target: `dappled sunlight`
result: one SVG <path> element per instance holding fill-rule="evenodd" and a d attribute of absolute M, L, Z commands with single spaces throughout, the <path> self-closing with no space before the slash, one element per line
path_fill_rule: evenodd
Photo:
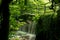
<path fill-rule="evenodd" d="M 60 19 L 60 2 L 59 4 L 60 1 L 58 0 L 12 0 L 9 4 L 8 2 L 4 3 L 5 0 L 4 1 L 0 0 L 0 6 L 1 4 L 0 9 L 1 7 L 0 12 L 0 26 L 1 28 L 0 29 L 2 30 L 1 33 L 0 35 L 3 36 L 1 34 L 4 34 L 5 36 L 9 36 L 7 37 L 9 40 L 45 40 L 43 39 L 48 40 L 60 40 L 60 31 L 59 33 L 60 28 L 59 30 L 60 22 L 59 23 Z M 9 15 L 6 15 L 7 13 Z M 1 3 L 2 1 L 2 5 Z M 3 15 L 4 13 L 5 15 Z M 7 32 L 5 32 L 6 30 Z M 8 34 L 9 31 L 9 35 Z M 4 25 L 1 25 L 2 24 Z M 10 25 L 7 25 L 8 24 Z M 5 34 L 6 33 L 6 35 Z"/>
<path fill-rule="evenodd" d="M 10 17 L 11 19 L 10 19 L 11 21 L 10 21 L 10 25 L 12 25 L 12 27 L 9 29 L 16 30 L 15 34 L 14 34 L 11 32 L 12 34 L 10 35 L 11 37 L 10 40 L 13 40 L 14 39 L 14 40 L 24 40 L 25 39 L 25 40 L 35 40 L 36 37 L 36 32 L 38 33 L 38 32 L 40 32 L 40 31 L 46 31 L 49 30 L 50 24 L 52 19 L 50 19 L 54 17 L 54 11 L 49 9 L 49 7 L 51 4 L 48 0 L 41 0 L 41 1 L 30 0 L 28 1 L 29 3 L 27 3 L 28 5 L 22 5 L 23 3 L 22 3 L 19 5 L 19 4 L 17 4 L 16 5 L 14 4 L 14 5 L 10 4 L 10 13 L 11 13 L 11 16 Z M 41 25 L 37 23 L 40 22 L 42 20 L 42 24 Z M 39 29 L 37 25 L 40 25 L 40 28 Z M 15 37 L 12 37 L 12 35 L 15 35 Z M 12 19 L 16 20 L 13 22 Z M 24 7 L 24 8 L 21 8 L 21 7 Z M 38 29 L 39 31 L 36 31 Z M 19 36 L 18 38 L 17 36 Z M 55 16 L 56 17 L 56 15 Z M 40 18 L 42 18 L 40 19 Z M 29 37 L 27 38 L 27 37 Z M 24 0 L 23 0 L 24 1 Z M 22 1 L 21 1 L 22 2 Z M 56 14 L 56 13 L 55 14 Z M 53 15 L 53 16 L 52 15 Z M 40 20 L 40 21 L 39 20 Z M 37 28 L 36 28 L 37 27 Z M 14 32 L 14 31 L 13 31 Z M 16 39 L 17 38 L 17 39 Z"/>
<path fill-rule="evenodd" d="M 48 0 L 43 0 L 44 3 L 48 3 L 50 1 Z"/>

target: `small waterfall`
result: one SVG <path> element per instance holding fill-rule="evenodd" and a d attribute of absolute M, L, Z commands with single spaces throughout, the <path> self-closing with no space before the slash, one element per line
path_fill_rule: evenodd
<path fill-rule="evenodd" d="M 23 37 L 24 38 L 28 38 L 28 40 L 35 40 L 36 35 L 34 34 L 26 33 L 28 32 L 17 31 L 16 35 L 19 34 L 21 38 Z"/>
<path fill-rule="evenodd" d="M 26 24 L 21 27 L 20 28 L 16 33 L 16 35 L 20 35 L 21 36 L 26 37 L 26 36 L 30 38 L 27 40 L 35 40 L 36 34 L 35 36 L 35 32 L 36 22 L 34 21 L 32 22 L 31 22 L 28 24 Z"/>
<path fill-rule="evenodd" d="M 26 24 L 21 27 L 20 27 L 19 31 L 23 31 L 29 33 L 35 34 L 35 32 L 36 22 L 34 21 L 28 24 Z"/>

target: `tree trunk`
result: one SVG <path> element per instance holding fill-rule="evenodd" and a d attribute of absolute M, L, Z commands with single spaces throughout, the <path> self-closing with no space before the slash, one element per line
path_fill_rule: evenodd
<path fill-rule="evenodd" d="M 57 12 L 57 20 L 56 31 L 56 37 L 59 38 L 60 38 L 60 6 L 59 9 Z"/>
<path fill-rule="evenodd" d="M 9 10 L 9 3 L 13 0 L 2 0 L 2 2 L 0 6 L 0 13 L 2 13 L 3 19 L 1 23 L 0 36 L 0 40 L 8 40 L 9 28 L 9 15 L 10 17 Z"/>

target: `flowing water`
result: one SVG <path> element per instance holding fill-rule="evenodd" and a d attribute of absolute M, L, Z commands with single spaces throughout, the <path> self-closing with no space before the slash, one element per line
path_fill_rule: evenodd
<path fill-rule="evenodd" d="M 35 40 L 36 35 L 35 35 L 35 27 L 36 27 L 36 22 L 32 22 L 28 24 L 25 24 L 24 26 L 20 27 L 20 29 L 16 32 L 16 35 L 18 35 L 24 38 L 27 38 L 27 40 Z M 28 37 L 28 38 L 27 37 Z"/>

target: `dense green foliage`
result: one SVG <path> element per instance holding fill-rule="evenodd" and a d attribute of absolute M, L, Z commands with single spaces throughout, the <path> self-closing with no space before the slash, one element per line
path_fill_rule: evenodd
<path fill-rule="evenodd" d="M 35 21 L 36 22 L 36 29 L 35 30 L 36 30 L 36 33 L 39 33 L 39 32 L 44 31 L 44 32 L 48 30 L 51 30 L 50 28 L 51 28 L 51 25 L 53 25 L 55 23 L 56 24 L 56 20 L 57 20 L 57 12 L 56 12 L 58 10 L 58 6 L 53 6 L 55 8 L 51 10 L 50 6 L 51 8 L 52 2 L 49 2 L 49 0 L 44 0 L 44 1 L 43 0 L 39 0 L 37 1 L 37 0 L 14 0 L 9 4 L 9 9 L 10 9 L 10 20 L 9 20 L 10 23 L 9 24 L 10 24 L 10 28 L 9 29 L 10 31 L 9 32 L 10 32 L 10 34 L 9 37 L 11 37 L 11 35 L 14 35 L 16 31 L 20 29 L 20 27 L 22 27 L 23 25 L 27 24 L 32 21 L 33 22 Z M 60 1 L 59 0 L 54 0 L 55 3 L 58 4 Z M 0 19 L 2 19 L 2 16 L 0 17 Z M 1 2 L 0 2 L 1 5 Z M 54 10 L 56 10 L 54 11 Z M 1 20 L 0 21 L 1 22 Z M 28 22 L 28 21 L 30 21 Z M 49 9 L 50 8 L 50 9 Z M 54 29 L 55 30 L 55 29 Z M 38 30 L 39 30 L 39 31 Z"/>
<path fill-rule="evenodd" d="M 50 6 L 50 3 L 47 4 L 45 5 L 45 3 L 47 3 L 48 1 L 47 2 L 43 2 L 43 1 L 35 1 L 33 0 L 31 1 L 31 0 L 29 0 L 28 2 L 26 2 L 26 5 L 24 0 L 20 0 L 20 1 L 19 0 L 18 1 L 13 0 L 12 2 L 10 3 L 10 5 L 9 5 L 10 7 L 9 8 L 10 8 L 10 31 L 15 31 L 16 30 L 17 31 L 21 26 L 23 26 L 24 24 L 26 24 L 27 20 L 29 20 L 29 21 L 36 21 L 37 24 L 39 18 L 41 18 L 41 20 L 43 20 L 43 23 L 42 24 L 43 26 L 40 27 L 43 27 L 43 29 L 42 28 L 40 28 L 40 32 L 41 30 L 47 30 L 49 28 L 50 25 L 49 25 L 51 20 L 51 18 L 53 14 L 53 10 L 51 10 L 48 8 Z M 46 6 L 46 10 L 44 10 L 45 8 L 44 5 Z M 46 12 L 45 11 L 46 11 Z M 45 13 L 44 12 L 45 12 Z M 42 16 L 41 16 L 42 15 Z M 48 24 L 48 25 L 47 25 Z"/>

